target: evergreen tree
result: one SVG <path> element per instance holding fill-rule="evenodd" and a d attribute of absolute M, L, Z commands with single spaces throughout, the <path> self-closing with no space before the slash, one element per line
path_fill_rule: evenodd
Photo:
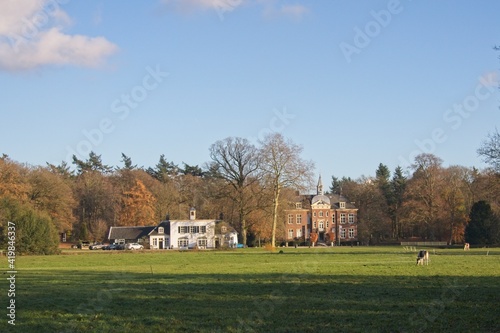
<path fill-rule="evenodd" d="M 404 201 L 404 197 L 406 186 L 407 180 L 403 173 L 402 167 L 398 166 L 395 170 L 390 184 L 392 193 L 392 200 L 390 206 L 390 214 L 392 222 L 393 233 L 393 237 L 396 238 L 401 236 L 400 216 Z"/>
<path fill-rule="evenodd" d="M 168 181 L 171 177 L 178 175 L 179 169 L 177 165 L 172 162 L 167 161 L 163 153 L 160 157 L 159 161 L 154 168 L 149 167 L 146 171 L 154 178 L 164 183 Z"/>
<path fill-rule="evenodd" d="M 132 160 L 132 159 L 123 153 L 122 152 L 122 157 L 121 161 L 124 163 L 124 167 L 121 169 L 129 170 L 133 170 L 137 168 L 137 165 L 133 165 Z"/>
<path fill-rule="evenodd" d="M 465 235 L 466 242 L 473 244 L 490 245 L 500 243 L 500 236 L 499 232 L 500 228 L 500 221 L 499 217 L 495 215 L 491 209 L 491 206 L 485 201 L 477 201 L 472 207 L 469 217 L 469 223 L 466 228 Z"/>

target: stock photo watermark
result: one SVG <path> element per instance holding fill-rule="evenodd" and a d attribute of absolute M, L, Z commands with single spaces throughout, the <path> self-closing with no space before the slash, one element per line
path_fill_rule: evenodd
<path fill-rule="evenodd" d="M 121 121 L 127 119 L 132 111 L 138 108 L 143 101 L 149 96 L 151 92 L 158 88 L 165 79 L 170 73 L 162 71 L 159 65 L 154 68 L 147 66 L 145 69 L 146 73 L 143 77 L 140 84 L 133 86 L 128 92 L 123 94 L 112 102 L 110 106 L 110 112 Z M 82 132 L 84 139 L 80 140 L 75 146 L 67 146 L 66 149 L 67 152 L 66 161 L 71 161 L 73 155 L 83 159 L 86 156 L 97 147 L 103 143 L 105 136 L 110 134 L 116 129 L 116 119 L 106 116 L 99 121 L 96 127 L 89 129 L 83 129 Z"/>
<path fill-rule="evenodd" d="M 281 132 L 286 129 L 296 117 L 296 115 L 292 113 L 289 113 L 286 107 L 284 107 L 280 110 L 274 109 L 273 111 L 273 115 L 270 120 L 268 126 L 263 128 L 258 132 L 257 137 L 251 137 L 249 141 L 263 141 L 268 134 L 276 133 Z"/>
<path fill-rule="evenodd" d="M 218 16 L 221 21 L 224 21 L 225 15 L 225 13 L 230 12 L 231 12 L 241 5 L 243 4 L 243 0 L 214 0 L 213 4 Z"/>
<path fill-rule="evenodd" d="M 7 225 L 7 256 L 8 270 L 6 271 L 8 284 L 8 289 L 7 293 L 8 301 L 7 312 L 8 324 L 15 326 L 16 318 L 16 276 L 17 272 L 16 267 L 16 227 L 15 223 L 9 221 Z"/>
<path fill-rule="evenodd" d="M 69 0 L 48 0 L 44 5 L 29 18 L 25 17 L 21 20 L 21 26 L 18 33 L 11 33 L 6 36 L 15 52 L 19 52 L 21 46 L 29 44 L 27 43 L 33 40 L 39 35 L 41 31 L 49 25 L 50 19 L 52 17 L 56 17 L 60 10 L 60 5 L 68 4 Z"/>
<path fill-rule="evenodd" d="M 460 129 L 465 119 L 470 117 L 478 110 L 482 103 L 492 97 L 496 90 L 499 82 L 496 73 L 488 73 L 478 79 L 478 83 L 475 87 L 473 93 L 469 94 L 460 102 L 454 104 L 443 113 L 442 118 L 446 126 L 437 127 L 432 130 L 430 136 L 421 140 L 417 139 L 413 141 L 418 148 L 409 153 L 408 157 L 399 156 L 399 162 L 402 167 L 406 167 L 410 166 L 415 157 L 423 153 L 431 154 L 435 152 L 438 146 L 446 142 L 449 138 L 447 134 L 451 130 L 456 131 Z"/>
<path fill-rule="evenodd" d="M 404 6 L 402 5 L 400 0 L 389 0 L 385 9 L 370 11 L 371 20 L 365 23 L 362 28 L 356 26 L 353 28 L 354 32 L 354 36 L 351 43 L 341 42 L 339 46 L 347 63 L 351 63 L 353 55 L 359 55 L 364 49 L 370 45 L 372 41 L 380 35 L 384 29 L 390 25 L 395 16 L 399 14 L 404 10 Z"/>

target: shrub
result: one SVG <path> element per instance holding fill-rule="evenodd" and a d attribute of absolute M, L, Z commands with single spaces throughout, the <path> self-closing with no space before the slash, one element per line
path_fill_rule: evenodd
<path fill-rule="evenodd" d="M 7 224 L 9 221 L 15 223 L 15 245 L 17 254 L 54 254 L 58 253 L 58 246 L 59 238 L 58 233 L 51 219 L 48 215 L 37 211 L 30 207 L 10 200 L 5 199 L 0 202 L 0 207 L 3 212 L 0 218 L 0 224 L 2 231 L 2 238 L 1 242 L 2 247 L 6 247 Z"/>

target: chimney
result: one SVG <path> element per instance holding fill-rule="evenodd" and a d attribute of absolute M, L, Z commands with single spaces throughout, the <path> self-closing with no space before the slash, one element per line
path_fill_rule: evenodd
<path fill-rule="evenodd" d="M 195 220 L 196 218 L 196 210 L 193 206 L 191 209 L 190 207 L 189 218 L 191 220 Z"/>

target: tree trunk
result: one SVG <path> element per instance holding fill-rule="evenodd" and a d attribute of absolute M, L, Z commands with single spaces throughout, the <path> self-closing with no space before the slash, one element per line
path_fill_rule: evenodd
<path fill-rule="evenodd" d="M 272 245 L 273 249 L 275 247 L 276 237 L 276 231 L 278 215 L 279 197 L 280 194 L 278 189 L 277 192 L 275 194 L 273 204 L 274 205 L 273 210 L 273 217 L 272 236 Z"/>

